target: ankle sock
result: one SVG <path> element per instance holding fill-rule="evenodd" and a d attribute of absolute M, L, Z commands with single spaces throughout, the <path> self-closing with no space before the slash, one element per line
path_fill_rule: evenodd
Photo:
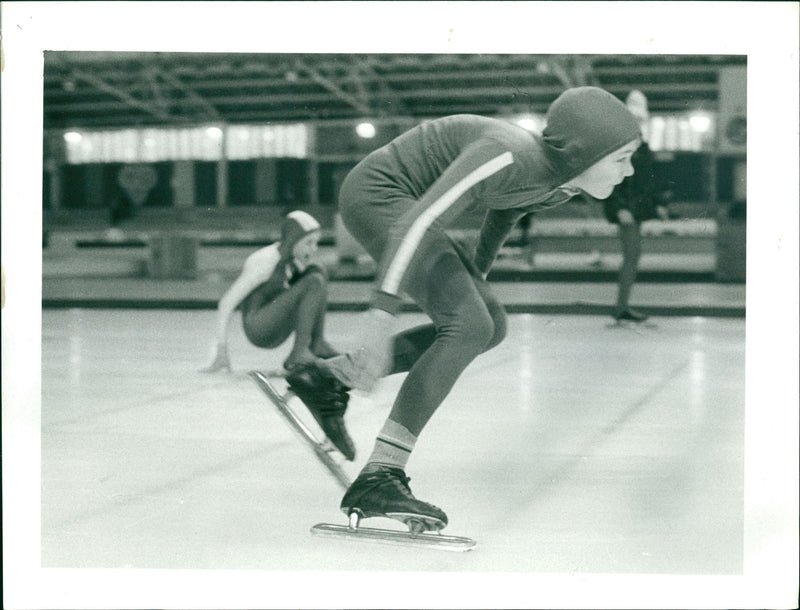
<path fill-rule="evenodd" d="M 408 429 L 388 418 L 376 439 L 372 453 L 367 461 L 367 465 L 376 463 L 404 469 L 413 450 L 417 439 Z"/>

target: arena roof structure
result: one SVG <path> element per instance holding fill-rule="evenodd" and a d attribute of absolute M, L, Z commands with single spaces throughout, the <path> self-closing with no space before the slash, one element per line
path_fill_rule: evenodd
<path fill-rule="evenodd" d="M 460 113 L 474 113 L 488 116 L 526 112 L 543 113 L 555 97 L 568 86 L 599 85 L 623 99 L 631 89 L 639 89 L 648 97 L 651 112 L 716 111 L 719 97 L 719 72 L 729 66 L 746 66 L 746 55 L 558 55 L 434 54 L 241 54 L 133 52 L 50 52 L 44 55 L 44 129 L 95 128 L 152 125 L 178 125 L 214 121 L 234 123 L 405 117 L 424 118 Z"/>

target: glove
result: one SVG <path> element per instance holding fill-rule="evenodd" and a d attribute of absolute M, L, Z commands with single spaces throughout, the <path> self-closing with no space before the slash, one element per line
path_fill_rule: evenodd
<path fill-rule="evenodd" d="M 370 309 L 359 318 L 357 327 L 361 329 L 354 347 L 342 355 L 325 361 L 323 365 L 344 384 L 349 387 L 368 392 L 373 390 L 378 380 L 389 371 L 392 357 L 394 322 L 396 317 L 380 309 Z"/>

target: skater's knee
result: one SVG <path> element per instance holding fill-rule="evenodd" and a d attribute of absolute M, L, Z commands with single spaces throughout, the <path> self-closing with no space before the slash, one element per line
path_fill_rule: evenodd
<path fill-rule="evenodd" d="M 497 308 L 492 308 L 490 312 L 493 324 L 493 333 L 485 349 L 488 350 L 496 346 L 502 342 L 506 336 L 507 332 L 507 318 L 502 307 L 498 304 Z"/>
<path fill-rule="evenodd" d="M 317 264 L 310 264 L 304 272 L 304 276 L 305 275 L 313 277 L 318 281 L 327 282 L 328 278 L 328 274 L 325 268 Z"/>
<path fill-rule="evenodd" d="M 507 330 L 507 320 L 504 308 L 499 302 L 490 299 L 475 303 L 464 317 L 465 322 L 463 332 L 467 341 L 477 353 L 482 353 L 496 346 L 505 338 Z"/>
<path fill-rule="evenodd" d="M 328 276 L 327 272 L 324 268 L 317 264 L 310 265 L 303 271 L 301 279 L 308 279 L 308 281 L 323 282 L 323 283 L 327 282 Z"/>
<path fill-rule="evenodd" d="M 493 318 L 485 308 L 474 308 L 472 311 L 466 312 L 459 318 L 459 321 L 455 328 L 455 333 L 458 338 L 459 348 L 465 352 L 474 355 L 482 353 L 492 341 L 496 331 L 495 324 Z"/>
<path fill-rule="evenodd" d="M 305 270 L 301 278 L 294 284 L 305 290 L 315 290 L 326 289 L 328 281 L 327 274 L 324 269 L 316 265 L 313 265 Z"/>
<path fill-rule="evenodd" d="M 499 302 L 493 301 L 486 302 L 486 311 L 488 315 L 483 322 L 484 330 L 483 328 L 485 342 L 482 351 L 488 351 L 502 342 L 506 336 L 507 332 L 507 317 L 504 308 Z"/>

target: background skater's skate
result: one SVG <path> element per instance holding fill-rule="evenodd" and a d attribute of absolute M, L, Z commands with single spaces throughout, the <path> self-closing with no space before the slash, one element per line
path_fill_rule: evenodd
<path fill-rule="evenodd" d="M 355 453 L 354 445 L 344 426 L 343 417 L 348 401 L 347 389 L 335 380 L 327 382 L 314 372 L 296 369 L 287 375 L 288 391 L 282 395 L 264 372 L 252 371 L 248 374 L 274 405 L 289 424 L 312 449 L 317 457 L 345 490 L 352 482 L 335 457 L 337 450 L 348 460 L 353 460 Z M 321 438 L 308 426 L 289 403 L 294 394 L 300 399 L 318 423 L 324 434 Z"/>
<path fill-rule="evenodd" d="M 367 541 L 416 546 L 466 552 L 475 546 L 475 541 L 468 538 L 441 535 L 440 531 L 448 524 L 447 516 L 440 508 L 415 498 L 408 485 L 409 479 L 402 469 L 375 464 L 366 467 L 345 493 L 341 503 L 341 509 L 348 517 L 350 523 L 346 526 L 330 524 L 318 524 L 311 529 L 313 535 L 334 536 Z M 409 532 L 360 527 L 361 518 L 384 517 L 401 521 L 409 528 Z"/>
<path fill-rule="evenodd" d="M 607 328 L 640 329 L 654 329 L 658 326 L 651 321 L 647 315 L 635 310 L 629 308 L 614 315 L 614 322 L 608 324 Z"/>

